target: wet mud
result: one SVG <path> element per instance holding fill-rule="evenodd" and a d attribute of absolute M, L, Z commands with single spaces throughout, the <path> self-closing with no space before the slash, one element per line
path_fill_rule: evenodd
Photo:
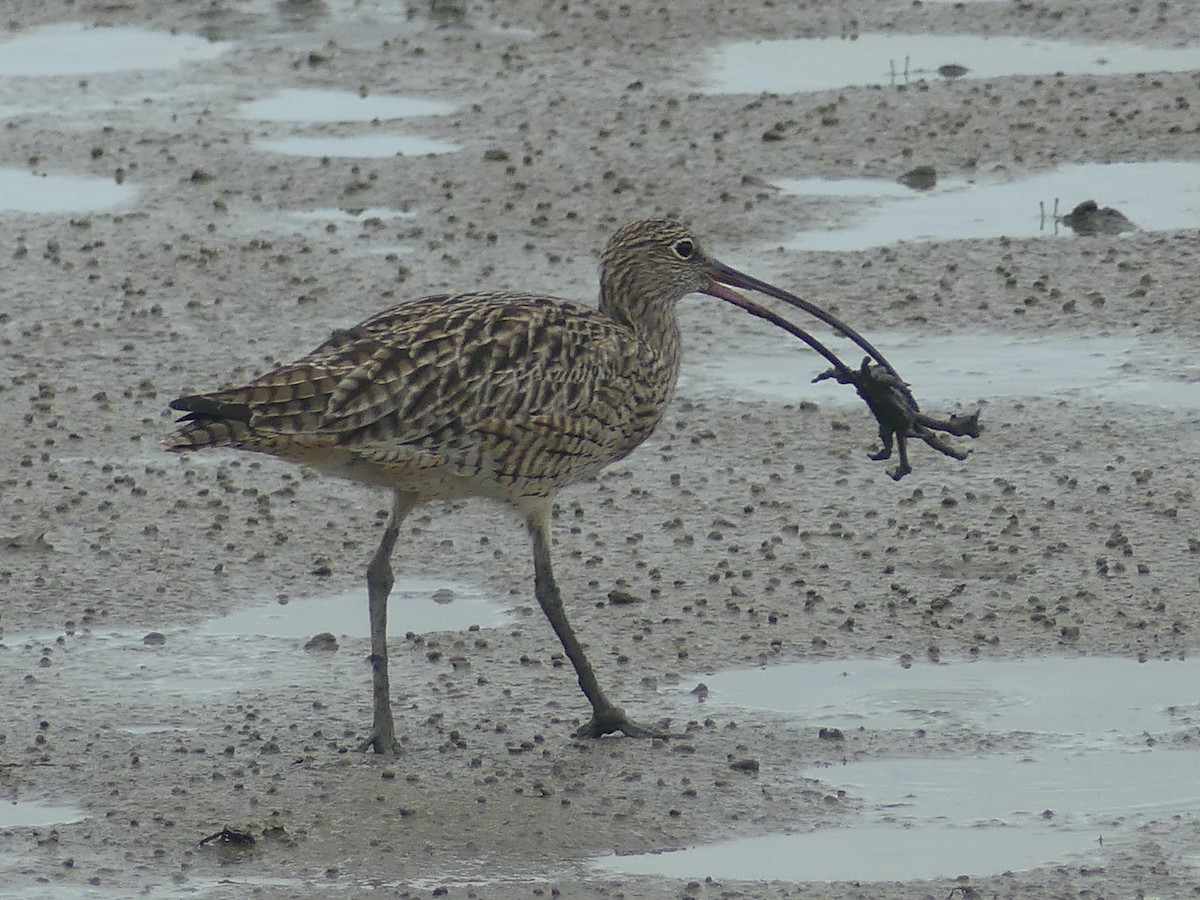
<path fill-rule="evenodd" d="M 879 61 L 877 84 L 731 93 L 713 88 L 724 45 L 763 39 L 985 34 L 1175 54 L 1200 46 L 1200 10 L 1190 3 L 798 3 L 725 8 L 691 1 L 652 10 L 615 2 L 398 5 L 381 1 L 82 4 L 51 1 L 9 9 L 0 54 L 0 198 L 0 635 L 0 896 L 322 896 L 668 898 L 1194 896 L 1200 877 L 1200 802 L 1182 784 L 1200 745 L 1194 664 L 1200 555 L 1197 321 L 1200 220 L 1180 184 L 1177 217 L 1157 219 L 1097 166 L 1196 166 L 1200 79 L 1189 63 L 985 74 L 967 54 Z M 385 521 L 388 497 L 268 460 L 225 452 L 177 458 L 160 450 L 173 397 L 250 378 L 392 303 L 441 291 L 491 285 L 594 298 L 598 249 L 625 220 L 662 213 L 692 222 L 715 256 L 821 304 L 869 335 L 937 414 L 982 408 L 985 431 L 963 463 L 911 446 L 913 473 L 897 484 L 876 461 L 876 424 L 844 385 L 809 383 L 826 365 L 770 326 L 698 297 L 682 304 L 685 358 L 679 394 L 656 434 L 633 455 L 558 499 L 552 552 L 569 613 L 605 685 L 637 718 L 668 723 L 673 740 L 574 739 L 587 707 L 533 596 L 530 551 L 518 520 L 484 503 L 450 503 L 413 514 L 394 564 L 413 589 L 392 599 L 393 694 L 403 754 L 389 760 L 354 752 L 371 718 L 364 570 Z M 827 251 L 797 246 L 797 236 L 850 230 L 854 217 L 963 194 L 1009 190 L 1025 182 L 1014 231 L 943 208 L 936 234 L 886 232 Z M 1030 225 L 1057 196 L 1066 211 L 1087 200 L 1125 212 L 1138 230 L 1110 236 Z M 785 189 L 816 180 L 888 184 L 884 198 Z M 784 680 L 728 699 L 722 679 L 758 667 Z M 825 693 L 822 666 L 869 673 L 863 690 Z M 1181 674 L 1124 702 L 1124 671 Z M 918 197 L 895 180 L 921 164 L 935 167 L 938 186 Z M 759 702 L 779 691 L 813 703 L 797 711 Z M 1055 172 L 1096 172 L 1091 182 L 1038 183 Z M 1111 727 L 1082 713 L 1107 708 L 1127 713 Z M 940 679 L 904 694 L 912 672 Z M 776 867 L 809 855 L 823 866 Z"/>

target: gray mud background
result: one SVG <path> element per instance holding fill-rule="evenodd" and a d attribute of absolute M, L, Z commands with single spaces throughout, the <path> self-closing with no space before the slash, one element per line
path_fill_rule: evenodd
<path fill-rule="evenodd" d="M 305 653 L 299 639 L 261 663 L 288 675 L 222 688 L 195 632 L 209 618 L 277 599 L 353 593 L 344 616 L 365 620 L 364 564 L 377 542 L 387 497 L 264 459 L 228 454 L 178 459 L 159 450 L 173 396 L 249 378 L 393 302 L 451 288 L 514 287 L 592 299 L 598 250 L 615 227 L 632 218 L 665 213 L 692 221 L 716 257 L 823 304 L 864 332 L 1037 337 L 1133 336 L 1163 345 L 1160 379 L 1185 385 L 1198 378 L 1190 352 L 1200 339 L 1197 231 L 900 245 L 855 253 L 779 252 L 788 235 L 819 222 L 822 206 L 757 187 L 758 180 L 807 175 L 898 175 L 921 161 L 960 178 L 1000 164 L 1017 173 L 1073 162 L 1200 159 L 1200 76 L 1024 77 L 786 96 L 708 96 L 696 93 L 705 51 L 725 40 L 884 30 L 985 33 L 1168 44 L 1200 41 L 1200 6 L 1189 2 L 759 3 L 472 2 L 465 27 L 444 28 L 373 5 L 46 1 L 5 6 L 5 25 L 18 30 L 65 20 L 175 30 L 235 41 L 224 56 L 177 70 L 6 83 L 0 166 L 113 177 L 119 168 L 140 193 L 132 208 L 107 214 L 3 215 L 0 236 L 0 679 L 0 797 L 76 803 L 87 816 L 74 824 L 0 830 L 5 896 L 352 896 L 371 887 L 398 896 L 736 897 L 945 898 L 956 886 L 999 897 L 1193 896 L 1200 825 L 1196 812 L 1149 816 L 1096 866 L 1053 866 L 959 883 L 950 846 L 943 879 L 905 884 L 762 884 L 624 877 L 595 872 L 589 858 L 746 835 L 852 824 L 860 806 L 816 776 L 846 759 L 972 754 L 983 735 L 846 728 L 840 742 L 776 717 L 708 708 L 686 692 L 713 669 L 827 657 L 902 659 L 1099 655 L 1152 660 L 1186 655 L 1200 634 L 1196 407 L 1154 411 L 1074 393 L 994 399 L 983 406 L 987 431 L 965 464 L 913 448 L 914 474 L 897 485 L 867 456 L 876 434 L 863 406 L 785 403 L 706 380 L 706 364 L 781 343 L 769 327 L 707 298 L 684 301 L 687 383 L 656 435 L 630 458 L 560 498 L 554 559 L 569 612 L 607 687 L 639 718 L 670 717 L 677 741 L 573 740 L 586 705 L 533 598 L 527 539 L 515 519 L 483 503 L 428 508 L 401 537 L 396 572 L 478 584 L 515 611 L 510 626 L 393 641 L 394 693 L 404 755 L 387 760 L 352 752 L 371 717 L 366 639 L 343 639 L 338 653 Z M 235 117 L 236 105 L 292 86 L 423 96 L 457 103 L 454 114 L 404 122 L 400 130 L 462 145 L 450 155 L 362 161 L 279 156 L 251 144 L 289 129 Z M 303 228 L 284 213 L 324 207 L 402 207 L 412 219 Z M 226 825 L 251 829 L 259 844 L 245 856 L 197 844 Z M 162 666 L 217 685 L 207 692 L 137 673 Z M 1159 739 L 1195 749 L 1200 729 L 1184 724 Z M 794 376 L 802 382 L 824 367 L 801 355 Z M 614 587 L 641 599 L 631 606 L 605 602 Z M 988 747 L 1021 746 L 1022 735 L 991 735 Z M 922 370 L 905 370 L 920 397 Z"/>

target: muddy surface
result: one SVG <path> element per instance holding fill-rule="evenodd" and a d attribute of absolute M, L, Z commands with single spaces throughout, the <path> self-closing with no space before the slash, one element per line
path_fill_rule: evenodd
<path fill-rule="evenodd" d="M 381 2 L 49 3 L 9 6 L 5 41 L 58 22 L 117 26 L 228 43 L 165 68 L 0 77 L 0 168 L 92 178 L 134 189 L 116 199 L 79 188 L 79 211 L 0 211 L 0 629 L 0 798 L 19 803 L 0 824 L 0 894 L 7 896 L 352 896 L 372 888 L 395 896 L 733 898 L 1193 896 L 1200 881 L 1200 806 L 1122 808 L 1096 827 L 1105 841 L 1089 854 L 961 876 L 952 839 L 943 843 L 937 875 L 908 881 L 769 881 L 621 874 L 592 860 L 763 834 L 844 828 L 850 857 L 866 802 L 837 780 L 842 764 L 1032 752 L 1039 739 L 1026 730 L 937 720 L 917 728 L 835 707 L 824 722 L 707 702 L 696 686 L 716 670 L 817 660 L 929 661 L 1098 656 L 1156 664 L 1188 655 L 1200 635 L 1200 564 L 1198 230 L 947 240 L 826 254 L 782 249 L 796 233 L 838 220 L 837 200 L 781 193 L 771 180 L 825 176 L 894 178 L 924 163 L 944 178 L 1010 180 L 1063 164 L 1199 159 L 1200 74 L 962 77 L 801 94 L 704 94 L 706 53 L 722 41 L 878 32 L 985 33 L 1167 47 L 1200 43 L 1200 8 L 1187 2 L 742 4 L 472 3 L 437 20 Z M 387 497 L 264 459 L 217 453 L 180 459 L 160 451 L 172 397 L 252 377 L 391 303 L 441 290 L 487 285 L 593 298 L 597 252 L 617 224 L 661 213 L 692 221 L 717 257 L 824 304 L 902 358 L 905 335 L 921 341 L 927 358 L 900 365 L 916 391 L 937 382 L 935 414 L 982 406 L 987 430 L 963 464 L 913 447 L 914 473 L 898 484 L 874 461 L 875 423 L 845 389 L 803 387 L 825 365 L 795 350 L 791 385 L 778 370 L 795 341 L 708 298 L 684 302 L 685 378 L 662 427 L 636 454 L 560 498 L 553 551 L 568 610 L 604 681 L 638 718 L 669 720 L 673 741 L 573 740 L 585 703 L 535 602 L 524 529 L 504 511 L 476 502 L 425 509 L 403 536 L 395 567 L 429 585 L 491 598 L 503 623 L 405 635 L 403 602 L 392 600 L 394 692 L 404 754 L 388 760 L 353 752 L 371 716 L 362 572 L 381 531 Z M 240 107 L 293 88 L 453 102 L 453 113 L 374 122 L 299 124 L 243 117 Z M 334 640 L 216 630 L 210 623 L 237 610 L 342 596 Z M 400 135 L 459 147 L 440 155 L 350 158 L 280 154 L 266 141 Z M 1126 745 L 1197 753 L 1200 710 L 1188 692 L 1158 730 L 1126 733 Z M 1050 347 L 1011 380 L 995 341 Z M 960 391 L 938 371 L 939 341 L 964 379 Z M 756 383 L 753 366 L 767 357 L 776 383 Z"/>

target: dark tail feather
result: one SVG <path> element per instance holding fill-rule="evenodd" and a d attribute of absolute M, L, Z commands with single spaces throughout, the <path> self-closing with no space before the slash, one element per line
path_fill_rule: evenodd
<path fill-rule="evenodd" d="M 169 405 L 171 409 L 190 413 L 179 420 L 182 421 L 197 421 L 203 418 L 219 419 L 240 422 L 248 425 L 251 418 L 250 406 L 245 403 L 236 403 L 219 400 L 207 395 L 193 395 L 172 400 Z"/>
<path fill-rule="evenodd" d="M 173 409 L 187 413 L 178 420 L 180 427 L 162 442 L 166 449 L 179 452 L 210 447 L 235 446 L 243 442 L 251 433 L 250 425 L 251 411 L 248 404 L 225 402 L 202 394 L 175 399 L 168 405 Z"/>

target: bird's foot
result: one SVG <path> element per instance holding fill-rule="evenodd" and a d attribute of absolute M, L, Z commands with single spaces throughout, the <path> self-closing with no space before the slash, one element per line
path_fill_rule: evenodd
<path fill-rule="evenodd" d="M 604 710 L 595 710 L 592 719 L 578 730 L 575 736 L 598 738 L 608 734 L 619 732 L 630 738 L 668 738 L 673 736 L 666 730 L 635 722 L 627 717 L 620 707 L 612 707 Z"/>
<path fill-rule="evenodd" d="M 395 738 L 394 731 L 391 722 L 383 723 L 376 722 L 367 738 L 362 741 L 357 748 L 359 752 L 366 752 L 373 749 L 376 754 L 385 755 L 397 755 L 400 750 L 399 745 Z"/>

